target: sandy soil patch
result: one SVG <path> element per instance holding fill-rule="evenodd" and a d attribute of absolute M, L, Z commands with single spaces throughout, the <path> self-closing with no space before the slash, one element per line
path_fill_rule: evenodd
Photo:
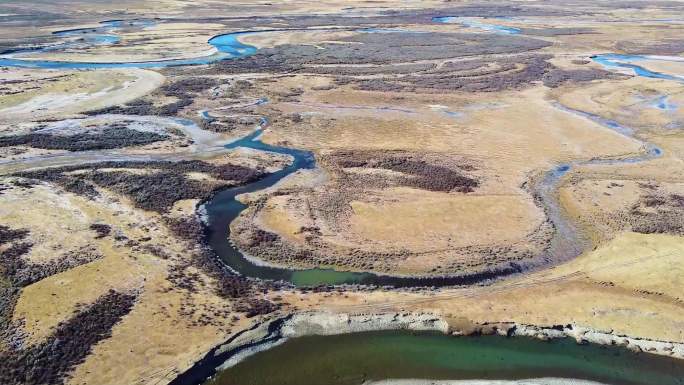
<path fill-rule="evenodd" d="M 10 75 L 26 81 L 25 74 L 29 76 L 28 84 L 24 83 L 20 84 L 19 93 L 6 95 L 0 95 L 0 123 L 24 122 L 47 117 L 67 116 L 78 113 L 128 102 L 150 92 L 160 86 L 165 79 L 162 75 L 153 71 L 134 69 L 84 71 L 55 73 L 51 71 L 31 70 L 13 70 Z M 35 81 L 33 74 L 37 74 Z"/>

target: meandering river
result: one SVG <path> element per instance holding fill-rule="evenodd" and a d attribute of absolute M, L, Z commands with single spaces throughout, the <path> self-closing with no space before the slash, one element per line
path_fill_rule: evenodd
<path fill-rule="evenodd" d="M 0 66 L 28 68 L 61 69 L 95 69 L 118 68 L 160 68 L 174 66 L 180 66 L 208 64 L 223 60 L 247 56 L 255 53 L 257 48 L 251 45 L 244 44 L 239 41 L 238 37 L 257 32 L 243 31 L 214 36 L 207 43 L 217 51 L 209 55 L 194 58 L 131 62 L 98 62 L 64 61 L 33 59 L 25 56 L 32 53 L 50 51 L 67 47 L 62 43 L 42 48 L 33 48 L 14 51 L 0 56 Z M 114 35 L 104 35 L 94 33 L 85 35 L 91 37 L 91 45 L 99 45 L 103 40 L 109 43 L 118 41 L 118 37 Z M 77 30 L 59 31 L 54 35 L 63 36 L 72 36 L 73 31 L 81 31 L 82 29 Z"/>
<path fill-rule="evenodd" d="M 308 269 L 300 270 L 267 266 L 253 263 L 231 242 L 229 225 L 246 207 L 234 198 L 239 194 L 257 191 L 272 186 L 283 178 L 299 170 L 315 168 L 314 155 L 307 151 L 269 145 L 258 139 L 265 127 L 266 119 L 253 133 L 239 140 L 225 145 L 226 149 L 243 147 L 293 156 L 293 164 L 256 182 L 224 190 L 216 194 L 205 206 L 208 217 L 207 226 L 207 241 L 220 258 L 231 268 L 238 273 L 255 278 L 287 281 L 299 286 L 347 284 L 357 284 L 402 287 L 425 286 L 449 286 L 475 283 L 518 272 L 521 268 L 515 265 L 488 272 L 449 277 L 396 277 L 363 272 L 348 272 L 329 269 Z M 555 191 L 560 180 L 572 167 L 601 163 L 632 163 L 647 160 L 661 155 L 662 151 L 653 145 L 644 142 L 645 152 L 632 157 L 616 160 L 591 160 L 559 165 L 548 171 L 533 190 L 541 199 L 546 213 L 556 230 L 549 254 L 538 259 L 568 260 L 581 253 L 586 243 L 572 222 L 565 218 L 555 196 Z M 191 59 L 165 60 L 148 62 L 97 63 L 36 60 L 15 57 L 35 50 L 16 51 L 0 59 L 0 66 L 63 69 L 89 69 L 127 67 L 146 68 L 185 65 L 207 64 L 221 60 L 244 57 L 256 53 L 257 47 L 240 42 L 239 37 L 260 32 L 283 32 L 287 30 L 263 30 L 234 32 L 213 37 L 207 42 L 218 51 L 212 55 Z M 604 65 L 632 69 L 639 76 L 656 77 L 672 80 L 679 80 L 671 75 L 655 73 L 634 64 L 636 56 L 616 55 L 595 55 L 594 60 Z M 512 34 L 520 33 L 519 29 L 488 24 L 469 18 L 438 17 L 432 20 L 444 23 L 456 22 L 493 33 Z M 80 29 L 55 32 L 56 35 L 72 36 L 76 34 L 94 35 L 91 44 L 102 44 L 100 37 L 104 32 L 113 33 L 125 24 L 120 21 L 104 22 L 100 29 Z M 598 116 L 556 105 L 559 109 L 584 117 L 629 137 L 633 137 L 633 130 Z M 148 27 L 154 24 L 148 22 L 139 21 L 128 26 Z M 385 30 L 365 28 L 358 31 L 373 33 Z M 205 111 L 202 117 L 211 119 L 211 115 Z"/>
<path fill-rule="evenodd" d="M 508 339 L 501 337 L 455 338 L 429 333 L 387 332 L 373 332 L 334 336 L 315 336 L 292 339 L 279 346 L 251 357 L 221 373 L 211 381 L 212 385 L 246 384 L 311 385 L 358 384 L 364 381 L 399 378 L 462 379 L 510 379 L 544 377 L 562 377 L 588 379 L 611 384 L 647 384 L 670 385 L 684 384 L 684 363 L 669 358 L 634 354 L 618 347 L 581 346 L 570 340 L 539 341 L 522 338 Z M 263 266 L 252 263 L 229 240 L 229 225 L 246 207 L 234 198 L 239 194 L 257 191 L 271 186 L 290 174 L 315 167 L 314 155 L 308 151 L 270 145 L 259 140 L 267 122 L 264 118 L 259 127 L 248 136 L 225 145 L 226 149 L 241 147 L 290 155 L 294 159 L 290 165 L 256 182 L 221 191 L 205 204 L 208 216 L 207 241 L 225 263 L 240 274 L 261 279 L 285 280 L 297 285 L 309 285 L 350 283 L 397 286 L 439 286 L 473 283 L 516 272 L 515 268 L 470 276 L 443 278 L 407 278 L 320 269 L 296 270 Z M 87 69 L 129 67 L 143 68 L 203 64 L 250 55 L 256 52 L 257 48 L 240 42 L 238 38 L 257 31 L 247 31 L 216 36 L 208 41 L 217 51 L 205 57 L 147 62 L 101 63 L 34 60 L 24 56 L 37 50 L 15 51 L 0 58 L 0 66 L 59 69 Z M 535 188 L 540 197 L 547 215 L 557 230 L 553 249 L 565 253 L 562 258 L 572 258 L 581 252 L 582 239 L 574 225 L 564 217 L 554 194 L 562 177 L 574 167 L 602 163 L 631 163 L 647 160 L 661 155 L 662 150 L 648 143 L 644 143 L 644 152 L 632 157 L 616 160 L 591 160 L 559 165 L 548 171 Z M 99 28 L 64 31 L 55 33 L 67 39 L 82 33 L 86 44 L 112 44 L 119 41 L 115 33 L 122 24 L 110 21 Z M 682 80 L 676 76 L 649 71 L 638 65 L 637 57 L 611 54 L 593 56 L 595 61 L 606 66 L 632 69 L 636 75 L 671 80 Z M 632 129 L 594 115 L 557 105 L 560 109 L 593 121 L 626 136 L 635 137 Z M 516 34 L 520 29 L 486 24 L 471 20 L 457 20 L 465 25 L 495 33 Z M 438 22 L 450 22 L 454 19 L 445 19 Z"/>

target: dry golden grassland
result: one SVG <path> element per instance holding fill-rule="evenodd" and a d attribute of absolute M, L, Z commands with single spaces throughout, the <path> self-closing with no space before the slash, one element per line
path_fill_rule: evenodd
<path fill-rule="evenodd" d="M 576 165 L 561 180 L 555 195 L 563 212 L 592 242 L 581 256 L 483 285 L 419 290 L 357 289 L 323 292 L 267 287 L 254 296 L 283 304 L 270 318 L 307 310 L 347 313 L 425 312 L 442 316 L 456 328 L 491 322 L 512 322 L 542 326 L 572 324 L 626 336 L 684 343 L 684 270 L 684 235 L 677 226 L 677 196 L 684 196 L 684 92 L 679 82 L 625 76 L 547 87 L 538 80 L 493 92 L 463 91 L 363 91 L 353 82 L 337 83 L 343 76 L 306 73 L 317 66 L 307 63 L 296 72 L 223 72 L 213 67 L 63 71 L 1 68 L 0 135 L 31 132 L 41 120 L 83 118 L 86 111 L 121 105 L 142 98 L 154 98 L 153 107 L 164 106 L 180 98 L 158 93 L 175 80 L 212 78 L 219 85 L 199 92 L 175 115 L 202 123 L 199 113 L 206 110 L 219 119 L 269 117 L 262 139 L 266 143 L 313 151 L 318 168 L 296 172 L 272 187 L 238 197 L 250 207 L 230 226 L 234 230 L 247 227 L 272 233 L 292 250 L 313 249 L 313 258 L 293 261 L 265 260 L 290 267 L 322 267 L 403 275 L 436 275 L 487 271 L 492 255 L 506 248 L 539 256 L 548 244 L 548 214 L 535 198 L 533 182 L 559 164 L 599 159 L 621 159 L 643 154 L 645 141 L 660 147 L 664 155 L 643 162 Z M 137 294 L 134 305 L 65 381 L 69 384 L 159 384 L 171 381 L 215 346 L 264 319 L 263 315 L 247 318 L 235 299 L 217 295 L 214 276 L 188 262 L 201 245 L 173 234 L 167 222 L 196 216 L 199 199 L 176 200 L 166 214 L 140 209 L 130 197 L 98 187 L 99 196 L 89 199 L 44 182 L 28 187 L 3 174 L 0 195 L 0 225 L 29 231 L 30 251 L 20 258 L 29 264 L 56 264 L 77 255 L 91 258 L 20 288 L 11 320 L 26 347 L 46 342 L 58 326 L 111 290 Z M 99 21 L 122 16 L 118 8 L 141 18 L 161 17 L 163 21 L 148 29 L 123 33 L 121 44 L 83 50 L 40 52 L 33 58 L 97 61 L 151 60 L 205 55 L 212 49 L 207 40 L 213 35 L 239 29 L 218 16 L 373 15 L 392 9 L 416 9 L 445 5 L 441 2 L 284 1 L 275 3 L 201 0 L 127 1 L 115 3 L 85 1 L 37 2 L 45 12 L 64 13 L 66 9 L 80 9 L 59 22 L 39 19 L 41 38 L 56 30 L 98 25 Z M 591 54 L 644 48 L 657 41 L 681 39 L 683 25 L 624 21 L 647 16 L 656 19 L 673 17 L 667 10 L 609 10 L 588 3 L 585 14 L 563 17 L 521 17 L 499 23 L 521 28 L 575 27 L 592 29 L 587 33 L 536 37 L 553 44 L 533 53 L 555 55 L 549 62 L 564 70 L 602 68 L 588 59 Z M 219 132 L 204 131 L 143 146 L 118 150 L 117 155 L 179 160 L 201 159 L 213 165 L 233 164 L 274 172 L 289 164 L 291 157 L 248 149 L 225 150 L 220 145 L 254 130 L 250 122 Z M 432 171 L 444 167 L 474 181 L 473 189 L 438 190 L 405 180 L 407 173 L 375 165 L 402 155 Z M 266 50 L 296 44 L 319 49 L 330 43 L 351 45 L 352 31 L 304 32 L 246 35 L 242 41 Z M 96 159 L 67 151 L 31 149 L 22 154 L 1 153 L 8 161 L 0 167 L 0 174 Z M 411 30 L 485 34 L 457 24 L 391 25 Z M 634 130 L 633 136 L 623 135 L 561 106 L 608 118 Z M 37 28 L 0 26 L 0 32 L 7 40 L 34 37 Z M 641 63 L 652 70 L 684 75 L 684 65 L 653 60 Z M 0 13 L 36 12 L 30 2 L 12 1 L 0 6 Z M 216 186 L 223 181 L 204 172 L 186 172 L 186 178 Z M 191 291 L 169 277 L 180 267 L 197 285 Z M 372 159 L 362 165 L 343 165 L 343 154 Z M 652 104 L 664 94 L 676 108 L 663 111 Z M 105 169 L 141 176 L 153 171 L 131 167 Z M 92 224 L 111 225 L 111 234 L 99 237 Z M 339 255 L 333 264 L 316 257 L 316 253 Z M 373 261 L 371 268 L 361 264 L 351 250 Z M 100 117 L 91 117 L 93 127 L 108 123 Z M 494 62 L 504 55 L 492 54 L 482 59 Z M 233 231 L 233 241 L 248 243 Z M 481 67 L 495 72 L 502 64 Z M 263 96 L 269 104 L 253 106 Z M 351 69 L 362 65 L 342 64 L 340 68 Z M 447 61 L 433 60 L 437 70 Z M 551 4 L 554 10 L 566 9 L 563 4 Z M 245 89 L 230 89 L 240 80 Z M 275 22 L 270 27 L 287 27 L 287 23 Z M 653 230 L 652 223 L 671 226 Z M 10 283 L 0 276 L 0 287 Z M 378 74 L 367 79 L 395 76 Z"/>

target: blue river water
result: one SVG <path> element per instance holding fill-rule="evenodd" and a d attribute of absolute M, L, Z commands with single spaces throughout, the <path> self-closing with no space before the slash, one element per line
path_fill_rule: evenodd
<path fill-rule="evenodd" d="M 240 147 L 289 155 L 294 159 L 292 164 L 255 182 L 221 191 L 205 204 L 208 217 L 207 242 L 229 267 L 243 275 L 257 278 L 288 281 L 296 285 L 309 286 L 313 285 L 350 283 L 401 287 L 424 286 L 444 286 L 470 284 L 511 274 L 520 271 L 520 266 L 512 265 L 496 271 L 453 277 L 394 277 L 362 272 L 348 272 L 322 269 L 294 270 L 255 264 L 230 241 L 229 225 L 247 207 L 234 198 L 239 194 L 257 191 L 271 186 L 292 173 L 302 169 L 311 169 L 315 167 L 314 155 L 308 151 L 270 145 L 258 140 L 268 121 L 263 120 L 261 126 L 251 134 L 239 140 L 225 145 L 228 149 Z M 239 42 L 238 37 L 254 33 L 280 31 L 274 30 L 236 32 L 215 36 L 207 42 L 218 51 L 211 55 L 189 59 L 165 60 L 149 62 L 104 63 L 66 62 L 22 59 L 11 57 L 0 58 L 0 66 L 11 66 L 35 68 L 72 69 L 134 67 L 139 68 L 150 68 L 202 64 L 207 64 L 226 59 L 242 57 L 254 54 L 258 48 Z M 572 110 L 571 112 L 595 121 L 624 135 L 633 136 L 632 130 L 617 123 L 591 114 Z M 551 190 L 559 180 L 576 163 L 560 165 L 549 172 L 543 187 Z M 626 159 L 604 161 L 629 163 L 649 159 L 662 153 L 657 147 L 651 146 L 645 154 Z M 521 30 L 475 22 L 469 24 L 497 33 L 514 34 Z M 625 60 L 624 56 L 599 55 L 593 58 L 609 65 L 623 66 L 622 62 L 613 64 L 612 60 Z M 105 31 L 122 27 L 122 23 L 118 21 L 104 23 L 102 30 L 92 29 L 87 33 L 101 34 Z M 570 228 L 571 224 L 562 219 L 559 210 L 553 221 L 557 228 Z M 59 32 L 67 35 L 82 34 L 84 30 L 72 30 Z M 434 18 L 440 22 L 463 21 L 458 18 Z M 395 30 L 367 29 L 361 32 L 400 32 Z M 652 72 L 639 70 L 636 74 L 649 77 Z M 574 256 L 582 250 L 574 250 L 568 252 L 566 247 L 566 254 Z M 572 243 L 572 237 L 565 233 L 568 243 Z M 202 117 L 212 117 L 208 113 Z M 544 202 L 551 206 L 554 202 Z"/>
<path fill-rule="evenodd" d="M 440 17 L 434 17 L 432 21 L 440 23 L 456 23 L 461 24 L 467 27 L 481 29 L 486 31 L 491 32 L 502 34 L 518 34 L 522 31 L 518 28 L 505 26 L 493 24 L 485 23 L 469 18 L 460 17 L 452 16 L 444 16 Z"/>
<path fill-rule="evenodd" d="M 70 61 L 36 60 L 15 57 L 23 53 L 36 52 L 37 50 L 16 51 L 0 57 L 0 66 L 28 68 L 61 69 L 94 69 L 117 68 L 158 68 L 174 66 L 209 64 L 222 60 L 243 57 L 251 55 L 257 51 L 256 47 L 242 43 L 238 40 L 238 36 L 244 36 L 254 32 L 246 31 L 219 35 L 209 39 L 208 44 L 216 48 L 217 52 L 210 55 L 195 58 L 132 62 L 103 63 Z M 91 43 L 95 44 L 108 40 L 113 40 L 112 35 L 95 34 Z M 71 36 L 80 32 L 80 30 L 61 31 L 62 36 Z M 65 48 L 60 44 L 40 50 L 41 51 Z"/>
<path fill-rule="evenodd" d="M 638 76 L 650 78 L 670 80 L 684 82 L 684 77 L 652 71 L 638 65 L 637 63 L 644 60 L 666 60 L 638 55 L 633 55 L 609 53 L 591 56 L 592 60 L 608 68 L 619 68 L 630 69 Z"/>
<path fill-rule="evenodd" d="M 116 32 L 124 28 L 132 28 L 141 29 L 156 25 L 155 21 L 146 19 L 136 19 L 127 21 L 119 20 L 111 20 L 101 22 L 99 27 L 89 28 L 84 28 L 72 29 L 54 32 L 53 35 L 66 38 L 71 37 L 82 39 L 83 43 L 91 45 L 107 45 L 119 43 L 120 39 Z M 52 50 L 51 47 L 40 49 L 43 50 Z"/>
<path fill-rule="evenodd" d="M 200 115 L 202 119 L 210 123 L 216 120 L 217 119 L 210 115 L 210 113 L 206 110 L 202 110 L 204 111 L 200 111 L 199 115 Z"/>

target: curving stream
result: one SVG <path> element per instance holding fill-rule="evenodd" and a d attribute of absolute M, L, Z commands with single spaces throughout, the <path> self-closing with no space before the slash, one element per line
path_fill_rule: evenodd
<path fill-rule="evenodd" d="M 485 31 L 508 35 L 521 33 L 521 29 L 518 28 L 486 23 L 480 21 L 476 18 L 468 17 L 446 16 L 442 16 L 440 17 L 433 17 L 432 21 L 439 23 L 451 24 L 455 23 L 460 24 L 466 27 L 480 29 Z"/>
<path fill-rule="evenodd" d="M 236 195 L 269 187 L 288 175 L 300 169 L 309 169 L 314 167 L 314 158 L 310 152 L 268 145 L 256 139 L 264 129 L 260 127 L 256 132 L 249 136 L 226 146 L 227 148 L 244 147 L 290 155 L 295 159 L 292 165 L 257 182 L 250 184 L 222 191 L 205 205 L 208 216 L 208 243 L 226 264 L 239 273 L 256 278 L 288 281 L 297 286 L 356 284 L 401 287 L 428 286 L 448 286 L 472 284 L 519 272 L 521 267 L 514 265 L 495 271 L 461 276 L 443 277 L 401 277 L 364 273 L 338 271 L 330 269 L 312 269 L 300 270 L 275 267 L 253 262 L 248 258 L 229 240 L 230 234 L 229 224 L 247 207 L 235 199 Z M 549 250 L 539 258 L 537 263 L 543 263 L 549 260 L 564 261 L 577 257 L 589 243 L 579 231 L 574 223 L 566 218 L 556 196 L 556 190 L 563 176 L 575 167 L 599 164 L 627 164 L 645 161 L 662 155 L 662 149 L 643 141 L 644 152 L 634 156 L 618 159 L 595 159 L 562 164 L 548 171 L 532 190 L 540 199 L 547 216 L 556 230 Z M 635 138 L 634 130 L 618 123 L 592 114 L 555 104 L 555 108 L 583 117 L 628 137 Z"/>
<path fill-rule="evenodd" d="M 403 287 L 426 286 L 450 286 L 471 284 L 515 273 L 520 271 L 517 266 L 510 266 L 497 271 L 450 277 L 403 277 L 364 273 L 338 271 L 330 269 L 310 269 L 300 270 L 276 267 L 254 262 L 244 255 L 230 240 L 230 224 L 247 207 L 235 199 L 236 195 L 257 191 L 272 186 L 283 178 L 301 169 L 311 169 L 315 167 L 315 161 L 312 153 L 307 151 L 269 145 L 257 139 L 265 129 L 260 126 L 256 131 L 246 137 L 226 145 L 227 149 L 241 147 L 290 155 L 294 160 L 289 166 L 256 182 L 220 191 L 204 205 L 207 215 L 207 240 L 209 245 L 225 263 L 238 273 L 248 276 L 263 279 L 288 281 L 297 286 L 352 284 Z M 662 151 L 658 147 L 644 142 L 645 151 L 641 154 L 626 158 L 616 159 L 595 159 L 560 165 L 547 172 L 533 190 L 541 200 L 547 216 L 556 229 L 548 255 L 542 256 L 541 261 L 551 259 L 558 261 L 572 259 L 580 254 L 587 243 L 574 224 L 564 216 L 562 209 L 555 196 L 555 192 L 562 177 L 574 167 L 598 164 L 627 164 L 649 160 L 661 155 Z M 567 108 L 556 103 L 557 108 L 586 118 L 626 136 L 633 137 L 633 130 L 612 121 L 584 112 Z"/>
<path fill-rule="evenodd" d="M 356 384 L 366 381 L 392 378 L 511 379 L 543 377 L 562 377 L 588 379 L 611 384 L 645 384 L 684 385 L 684 364 L 665 357 L 637 355 L 616 347 L 582 346 L 566 339 L 544 342 L 522 338 L 506 339 L 502 337 L 456 338 L 428 333 L 386 332 L 373 332 L 336 336 L 317 336 L 297 338 L 251 357 L 218 375 L 211 383 L 216 385 L 241 384 Z M 204 204 L 207 215 L 206 237 L 208 243 L 225 264 L 240 274 L 255 278 L 287 281 L 299 286 L 348 283 L 400 287 L 425 286 L 446 286 L 476 283 L 519 271 L 518 267 L 512 266 L 499 271 L 455 277 L 413 278 L 320 269 L 297 270 L 265 266 L 253 262 L 230 242 L 230 224 L 247 207 L 235 199 L 237 195 L 266 189 L 294 172 L 315 168 L 314 155 L 308 151 L 270 145 L 258 140 L 268 122 L 264 118 L 258 128 L 250 135 L 225 145 L 225 150 L 241 147 L 293 156 L 293 163 L 255 182 L 221 191 Z M 580 161 L 559 165 L 548 171 L 532 190 L 540 199 L 548 217 L 556 229 L 549 255 L 542 258 L 569 259 L 581 253 L 585 242 L 575 225 L 564 217 L 555 193 L 562 177 L 574 167 L 596 164 L 626 164 L 648 160 L 661 155 L 662 151 L 653 145 L 644 142 L 644 152 L 629 158 Z M 215 36 L 209 42 L 217 51 L 205 57 L 147 62 L 101 63 L 32 60 L 21 56 L 37 49 L 12 52 L 0 57 L 0 66 L 59 69 L 119 68 L 124 67 L 151 68 L 212 63 L 221 60 L 243 57 L 255 53 L 256 47 L 240 43 L 238 36 L 275 30 L 238 32 Z M 113 33 L 121 26 L 118 21 L 110 21 L 98 28 L 61 31 L 56 35 L 68 38 L 84 35 L 81 43 L 94 45 L 117 43 L 119 38 Z M 639 76 L 682 81 L 681 77 L 649 71 L 635 64 L 638 58 L 610 54 L 593 56 L 593 60 L 606 66 L 631 69 Z M 634 130 L 598 116 L 556 105 L 560 109 L 593 121 L 626 136 L 634 138 Z M 439 22 L 458 22 L 493 33 L 516 34 L 521 30 L 446 17 L 434 19 Z M 200 135 L 192 122 L 178 120 L 194 135 Z M 212 119 L 210 114 L 204 110 L 201 118 Z M 92 153 L 93 158 L 100 158 L 103 153 Z M 60 49 L 66 46 L 57 45 L 46 49 Z"/>
<path fill-rule="evenodd" d="M 0 66 L 28 68 L 59 69 L 96 69 L 119 68 L 157 68 L 192 65 L 209 64 L 223 60 L 248 56 L 253 54 L 257 51 L 257 47 L 241 43 L 237 37 L 257 32 L 249 31 L 237 32 L 219 35 L 212 38 L 207 42 L 217 51 L 209 55 L 195 58 L 132 62 L 96 62 L 62 61 L 21 58 L 26 54 L 49 51 L 65 48 L 66 43 L 58 44 L 45 48 L 18 50 L 0 56 Z M 91 41 L 91 45 L 96 45 L 104 40 L 109 43 L 118 41 L 118 37 L 111 35 L 87 34 L 94 37 Z M 54 32 L 59 36 L 71 36 L 85 29 Z"/>
<path fill-rule="evenodd" d="M 229 225 L 246 207 L 234 198 L 239 194 L 257 191 L 272 186 L 283 178 L 301 169 L 310 169 L 315 167 L 314 155 L 308 151 L 270 145 L 257 140 L 264 129 L 265 121 L 251 134 L 237 141 L 225 145 L 226 149 L 241 147 L 293 156 L 294 161 L 289 166 L 256 182 L 218 192 L 205 206 L 207 214 L 207 241 L 217 254 L 230 268 L 243 275 L 263 279 L 288 281 L 298 286 L 349 284 L 356 284 L 399 287 L 466 285 L 489 280 L 521 271 L 521 266 L 513 265 L 493 271 L 453 277 L 405 277 L 389 276 L 363 272 L 348 272 L 329 269 L 310 269 L 300 270 L 268 266 L 247 257 L 231 242 Z M 645 152 L 636 156 L 617 160 L 600 160 L 580 161 L 558 166 L 548 172 L 532 190 L 540 199 L 548 217 L 556 229 L 550 250 L 539 258 L 539 263 L 550 260 L 559 261 L 573 258 L 581 253 L 586 242 L 573 223 L 565 218 L 555 196 L 555 191 L 560 180 L 572 167 L 603 163 L 633 163 L 650 159 L 663 153 L 656 147 L 644 142 Z M 4 56 L 0 61 L 0 66 L 28 67 L 33 68 L 74 69 L 132 67 L 148 68 L 183 65 L 206 64 L 225 59 L 244 57 L 255 53 L 258 48 L 240 42 L 238 37 L 250 34 L 288 30 L 263 30 L 259 31 L 244 31 L 218 35 L 207 42 L 218 50 L 212 55 L 191 59 L 164 60 L 152 62 L 99 63 L 34 60 Z M 680 79 L 672 75 L 654 73 L 632 63 L 624 64 L 629 58 L 625 55 L 594 55 L 593 60 L 606 65 L 633 69 L 637 75 L 675 80 Z M 432 19 L 438 22 L 457 22 L 495 33 L 513 34 L 521 30 L 480 23 L 469 19 L 442 17 Z M 594 115 L 556 105 L 556 107 L 591 120 L 629 137 L 634 137 L 632 130 L 617 123 Z M 104 32 L 116 30 L 122 26 L 120 21 L 104 22 L 101 29 L 82 29 L 63 31 L 55 33 L 70 36 L 84 33 L 99 36 Z M 377 29 L 359 29 L 364 32 L 373 33 L 385 30 Z M 204 110 L 201 117 L 205 119 L 213 118 Z M 11 56 L 21 55 L 26 50 L 13 52 Z M 93 45 L 100 40 L 95 37 Z M 99 158 L 95 152 L 92 157 Z"/>
<path fill-rule="evenodd" d="M 593 61 L 602 65 L 608 69 L 627 69 L 633 71 L 635 75 L 649 78 L 669 80 L 684 82 L 684 76 L 674 75 L 653 71 L 638 65 L 639 62 L 647 60 L 656 61 L 661 61 L 680 62 L 684 61 L 683 57 L 656 56 L 650 55 L 633 55 L 609 53 L 607 54 L 594 55 L 590 57 Z"/>
<path fill-rule="evenodd" d="M 268 266 L 250 261 L 230 240 L 230 224 L 247 207 L 234 198 L 238 195 L 256 191 L 272 186 L 283 178 L 299 170 L 311 169 L 316 166 L 313 154 L 307 151 L 269 145 L 257 139 L 264 131 L 265 119 L 261 126 L 251 134 L 237 141 L 224 145 L 228 149 L 241 147 L 293 156 L 293 161 L 290 165 L 255 182 L 240 186 L 226 189 L 219 192 L 203 205 L 207 214 L 207 243 L 230 268 L 243 275 L 263 279 L 288 281 L 298 286 L 353 284 L 402 287 L 425 286 L 448 286 L 470 284 L 517 272 L 512 268 L 495 272 L 453 277 L 431 277 L 425 278 L 388 276 L 368 273 L 338 271 L 330 269 L 311 269 L 299 270 Z"/>

